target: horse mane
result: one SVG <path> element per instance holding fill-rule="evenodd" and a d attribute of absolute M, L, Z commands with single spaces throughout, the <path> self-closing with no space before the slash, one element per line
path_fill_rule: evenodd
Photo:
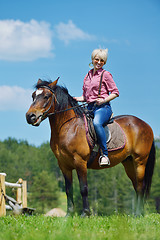
<path fill-rule="evenodd" d="M 75 107 L 73 109 L 75 113 L 78 117 L 83 117 L 84 112 L 84 108 L 80 106 L 77 102 L 69 93 L 67 88 L 62 86 L 56 85 L 51 89 L 55 92 L 57 102 L 55 106 L 55 111 L 63 111 L 65 109 L 69 108 L 68 105 L 72 106 L 70 107 Z M 43 81 L 41 82 L 36 84 L 35 87 L 37 89 L 41 87 L 45 87 L 46 86 L 48 87 L 49 84 L 53 82 L 49 81 Z"/>

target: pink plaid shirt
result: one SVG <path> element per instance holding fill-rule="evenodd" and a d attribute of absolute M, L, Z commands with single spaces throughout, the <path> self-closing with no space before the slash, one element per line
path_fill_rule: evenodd
<path fill-rule="evenodd" d="M 83 94 L 85 101 L 89 102 L 87 103 L 93 102 L 97 99 L 98 95 L 99 87 L 100 80 L 102 72 L 104 71 L 102 82 L 101 91 L 101 97 L 105 99 L 105 98 L 109 96 L 110 93 L 113 93 L 118 95 L 119 97 L 119 92 L 117 87 L 115 83 L 111 74 L 107 71 L 105 71 L 101 68 L 102 69 L 97 70 L 93 76 L 93 69 L 91 69 L 85 77 L 84 79 L 83 88 Z"/>

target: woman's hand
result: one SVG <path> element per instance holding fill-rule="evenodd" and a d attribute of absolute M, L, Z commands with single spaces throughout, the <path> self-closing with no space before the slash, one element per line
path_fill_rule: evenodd
<path fill-rule="evenodd" d="M 102 98 L 97 98 L 96 103 L 98 105 L 99 105 L 109 102 L 119 96 L 117 94 L 113 94 L 111 93 L 108 97 L 104 99 Z"/>
<path fill-rule="evenodd" d="M 83 95 L 79 97 L 73 97 L 76 101 L 83 102 L 84 102 L 84 98 Z"/>
<path fill-rule="evenodd" d="M 105 99 L 101 98 L 97 98 L 96 100 L 96 104 L 99 105 L 106 103 Z"/>

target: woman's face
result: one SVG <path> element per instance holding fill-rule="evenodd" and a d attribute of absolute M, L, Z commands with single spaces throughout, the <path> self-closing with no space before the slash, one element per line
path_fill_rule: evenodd
<path fill-rule="evenodd" d="M 103 67 L 104 63 L 105 65 L 103 58 L 102 60 L 99 56 L 95 56 L 95 58 L 93 60 L 93 65 L 95 70 L 97 70 Z"/>

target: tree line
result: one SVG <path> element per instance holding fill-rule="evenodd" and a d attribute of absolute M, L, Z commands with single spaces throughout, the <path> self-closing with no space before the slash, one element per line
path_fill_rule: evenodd
<path fill-rule="evenodd" d="M 6 181 L 11 182 L 15 182 L 20 178 L 27 180 L 28 206 L 35 208 L 37 213 L 45 213 L 51 209 L 63 205 L 65 206 L 66 201 L 65 192 L 64 180 L 56 159 L 50 148 L 49 143 L 44 143 L 38 147 L 31 145 L 26 141 L 21 140 L 17 140 L 13 138 L 8 138 L 8 139 L 0 142 L 0 172 L 4 172 L 7 174 Z M 114 213 L 123 213 L 130 214 L 134 213 L 136 199 L 132 184 L 125 172 L 121 163 L 115 167 L 98 171 L 94 170 L 88 170 L 89 203 L 93 214 L 102 215 L 110 215 Z M 150 196 L 145 205 L 146 212 L 160 212 L 160 149 L 156 146 L 156 163 L 152 182 L 152 186 Z M 76 212 L 80 213 L 82 209 L 82 204 L 76 172 L 75 171 L 73 176 L 74 182 L 74 199 Z M 14 197 L 14 193 L 10 190 L 6 190 L 9 191 L 8 195 Z"/>

